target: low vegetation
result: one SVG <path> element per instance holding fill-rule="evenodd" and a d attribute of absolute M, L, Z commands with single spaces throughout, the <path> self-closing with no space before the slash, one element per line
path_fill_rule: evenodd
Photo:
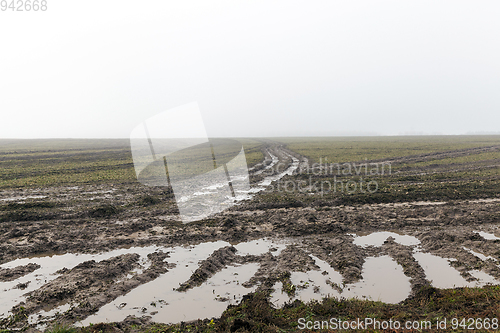
<path fill-rule="evenodd" d="M 89 140 L 64 140 L 0 140 L 0 188 L 23 188 L 44 187 L 66 185 L 70 186 L 94 184 L 127 183 L 136 182 L 136 176 L 129 144 L 129 140 L 123 139 Z M 264 159 L 261 149 L 263 143 L 257 140 L 245 139 L 240 141 L 243 144 L 248 165 L 252 166 Z"/>

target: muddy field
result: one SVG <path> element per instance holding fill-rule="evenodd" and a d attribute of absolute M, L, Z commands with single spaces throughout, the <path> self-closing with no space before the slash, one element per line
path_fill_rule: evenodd
<path fill-rule="evenodd" d="M 289 149 L 285 143 L 268 140 L 259 148 L 266 159 L 251 164 L 250 179 L 253 188 L 266 188 L 227 210 L 204 220 L 187 224 L 181 223 L 172 191 L 168 188 L 147 187 L 133 181 L 102 182 L 2 188 L 0 195 L 0 281 L 6 299 L 0 324 L 5 329 L 41 330 L 56 323 L 86 325 L 103 321 L 134 321 L 141 324 L 148 320 L 173 323 L 220 316 L 228 304 L 237 304 L 247 292 L 265 292 L 277 308 L 296 299 L 306 301 L 326 296 L 353 297 L 397 303 L 432 285 L 439 288 L 500 284 L 500 144 L 373 160 L 367 162 L 391 164 L 391 174 L 372 174 L 364 179 L 378 181 L 377 193 L 319 192 L 310 187 L 305 190 L 279 191 L 275 184 L 288 181 L 334 181 L 327 172 L 305 173 L 315 163 L 312 159 Z M 393 273 L 393 291 L 371 291 L 369 285 Z M 202 307 L 189 309 L 189 301 L 182 301 L 191 294 L 205 295 L 201 302 L 219 314 L 214 314 Z M 360 175 L 341 173 L 334 180 L 359 180 Z M 178 315 L 167 317 L 165 309 L 180 308 Z M 385 267 L 396 273 L 376 272 L 377 267 Z M 288 169 L 293 175 L 283 174 Z"/>

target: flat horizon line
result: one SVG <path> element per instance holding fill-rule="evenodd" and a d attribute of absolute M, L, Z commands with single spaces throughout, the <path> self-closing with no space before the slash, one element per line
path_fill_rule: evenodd
<path fill-rule="evenodd" d="M 230 138 L 253 139 L 262 139 L 285 138 L 338 138 L 361 137 L 439 137 L 444 136 L 448 137 L 457 136 L 500 136 L 500 132 L 495 133 L 476 133 L 454 134 L 406 134 L 384 135 L 315 135 L 283 136 L 246 136 L 242 137 L 234 136 L 219 136 L 207 137 L 210 138 Z M 128 140 L 131 138 L 125 137 L 115 137 L 111 138 L 107 137 L 79 137 L 75 138 L 69 137 L 41 137 L 37 138 L 0 138 L 0 140 Z"/>

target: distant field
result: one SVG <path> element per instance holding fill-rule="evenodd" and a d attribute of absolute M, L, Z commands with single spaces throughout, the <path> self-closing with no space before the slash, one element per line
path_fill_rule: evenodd
<path fill-rule="evenodd" d="M 499 192 L 500 180 L 500 136 L 420 136 L 418 137 L 375 137 L 281 138 L 271 140 L 282 142 L 290 149 L 309 158 L 311 163 L 321 161 L 331 163 L 339 163 L 372 160 L 392 160 L 392 177 L 365 177 L 365 181 L 376 178 L 380 187 L 378 192 L 372 195 L 339 193 L 330 193 L 322 198 L 341 198 L 346 202 L 384 202 L 433 198 L 437 199 L 477 197 L 489 197 Z M 0 140 L 0 188 L 33 187 L 80 184 L 119 183 L 137 182 L 135 174 L 128 139 L 85 140 L 75 139 L 73 140 Z M 265 140 L 243 139 L 247 162 L 251 166 L 263 160 L 262 147 L 270 142 Z M 270 201 L 284 201 L 282 193 L 270 194 Z M 314 200 L 315 196 L 306 196 L 305 200 Z M 331 176 L 323 179 L 334 182 Z M 303 196 L 296 193 L 296 199 Z M 494 147 L 485 150 L 481 147 Z"/>
<path fill-rule="evenodd" d="M 40 140 L 13 140 L 1 139 L 0 144 L 0 188 L 49 186 L 67 184 L 118 183 L 128 182 L 136 180 L 130 148 L 128 139 L 62 139 Z M 248 165 L 254 165 L 264 159 L 261 149 L 262 142 L 250 139 L 241 140 L 244 146 Z"/>
<path fill-rule="evenodd" d="M 324 163 L 326 158 L 329 163 L 338 163 L 364 161 L 365 159 L 372 160 L 388 159 L 413 155 L 418 155 L 439 152 L 497 145 L 500 145 L 500 136 L 421 136 L 377 137 L 320 137 L 298 138 L 278 138 L 273 140 L 285 143 L 289 149 L 307 157 L 313 162 L 320 162 L 320 157 Z M 493 157 L 498 158 L 498 152 Z M 493 156 L 484 156 L 485 159 Z M 442 163 L 454 162 L 451 160 Z M 482 157 L 476 156 L 475 158 L 484 158 Z"/>
<path fill-rule="evenodd" d="M 285 195 L 281 193 L 267 193 L 258 198 L 263 202 L 270 202 L 275 205 L 283 205 L 290 201 L 314 202 L 315 200 L 334 201 L 338 204 L 353 204 L 423 201 L 429 200 L 442 201 L 498 197 L 500 193 L 500 136 L 420 136 L 418 137 L 381 137 L 317 138 L 279 138 L 274 140 L 284 143 L 289 149 L 309 158 L 310 164 L 315 163 L 344 165 L 343 163 L 362 165 L 366 161 L 382 161 L 390 163 L 390 172 L 383 175 L 379 174 L 353 173 L 348 175 L 338 174 L 338 169 L 334 167 L 334 171 L 316 175 L 308 171 L 296 176 L 296 181 L 304 181 L 308 183 L 318 181 L 317 186 L 321 186 L 323 181 L 326 192 L 314 190 L 309 193 L 294 188 Z M 366 193 L 356 190 L 350 193 L 343 186 L 349 181 L 355 187 L 360 188 L 360 182 L 376 181 L 379 189 L 374 193 Z"/>

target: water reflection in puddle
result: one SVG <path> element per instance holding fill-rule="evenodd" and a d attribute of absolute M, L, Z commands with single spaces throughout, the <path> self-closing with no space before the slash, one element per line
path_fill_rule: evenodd
<path fill-rule="evenodd" d="M 265 168 L 254 173 L 254 175 L 259 175 L 274 167 L 279 161 L 279 159 L 278 157 L 274 155 L 269 152 L 269 154 L 271 158 L 271 163 L 265 167 Z"/>
<path fill-rule="evenodd" d="M 292 159 L 292 163 L 288 169 L 277 175 L 273 176 L 269 176 L 264 179 L 259 185 L 260 187 L 264 187 L 269 186 L 272 182 L 280 179 L 287 175 L 292 175 L 294 171 L 298 168 L 299 162 L 299 160 L 291 155 L 286 153 L 287 156 Z"/>
<path fill-rule="evenodd" d="M 290 302 L 290 297 L 285 291 L 283 287 L 283 283 L 279 281 L 273 287 L 274 291 L 271 295 L 270 302 L 277 308 L 279 308 L 283 306 L 286 302 Z"/>
<path fill-rule="evenodd" d="M 329 296 L 336 297 L 340 296 L 338 290 L 333 287 L 333 285 L 342 285 L 342 276 L 337 272 L 326 262 L 317 258 L 317 257 L 311 255 L 311 257 L 319 268 L 319 270 L 313 270 L 306 272 L 292 272 L 290 279 L 293 285 L 297 286 L 296 295 L 293 299 L 298 299 L 306 302 L 312 300 L 320 300 L 324 297 Z"/>
<path fill-rule="evenodd" d="M 324 296 L 366 299 L 391 303 L 397 303 L 407 298 L 411 291 L 410 278 L 405 275 L 401 266 L 388 256 L 374 257 L 367 258 L 363 267 L 362 274 L 363 278 L 361 281 L 351 284 L 343 285 L 341 275 L 329 266 L 329 264 L 311 255 L 320 270 L 305 272 L 292 272 L 291 277 L 291 282 L 297 287 L 295 296 L 291 298 L 283 291 L 283 284 L 279 281 L 274 287 L 275 291 L 271 296 L 271 300 L 275 306 L 281 307 L 285 302 L 289 302 L 298 299 L 304 302 L 315 300 L 321 300 Z"/>
<path fill-rule="evenodd" d="M 363 280 L 353 284 L 347 284 L 341 296 L 348 297 L 354 297 L 389 303 L 397 303 L 407 298 L 411 291 L 410 278 L 405 275 L 401 266 L 394 261 L 390 256 L 375 257 L 367 258 L 363 267 Z"/>
<path fill-rule="evenodd" d="M 152 316 L 155 321 L 169 323 L 219 316 L 226 308 L 228 304 L 233 304 L 240 301 L 242 296 L 255 290 L 256 286 L 247 288 L 242 285 L 253 277 L 259 268 L 259 264 L 255 263 L 229 266 L 214 275 L 200 286 L 192 288 L 186 292 L 179 292 L 174 290 L 189 279 L 192 274 L 199 266 L 199 261 L 207 259 L 215 250 L 231 244 L 221 241 L 212 243 L 203 243 L 188 249 L 180 247 L 169 249 L 170 255 L 167 262 L 176 264 L 177 266 L 155 280 L 140 286 L 135 289 L 104 306 L 94 315 L 81 322 L 79 325 L 87 325 L 91 323 L 114 321 L 119 321 L 130 315 L 142 316 L 146 314 Z M 270 251 L 274 255 L 279 254 L 286 246 L 287 240 L 274 241 L 269 239 L 260 239 L 235 245 L 238 255 L 261 255 Z"/>
<path fill-rule="evenodd" d="M 480 253 L 468 248 L 464 247 L 461 247 L 465 250 L 477 257 L 484 261 L 490 260 L 497 261 L 497 259 L 491 256 L 485 256 L 484 254 Z"/>
<path fill-rule="evenodd" d="M 214 251 L 231 244 L 222 241 L 199 244 L 195 246 L 168 248 L 170 257 L 166 260 L 177 265 L 153 281 L 142 285 L 102 307 L 97 313 L 83 321 L 78 325 L 87 325 L 91 323 L 120 321 L 130 314 L 138 316 L 147 315 L 153 316 L 158 322 L 176 322 L 190 320 L 190 315 L 200 316 L 199 311 L 206 313 L 227 307 L 227 302 L 218 302 L 215 306 L 212 300 L 218 295 L 224 295 L 226 291 L 219 290 L 220 294 L 214 294 L 212 287 L 209 292 L 205 285 L 212 283 L 211 288 L 215 281 L 211 279 L 200 287 L 194 288 L 185 293 L 176 291 L 179 286 L 190 278 L 192 274 L 199 266 L 199 261 L 207 259 Z M 245 265 L 233 268 L 243 270 L 233 272 L 229 267 L 221 272 L 223 277 L 230 278 L 232 272 L 245 277 Z M 239 288 L 232 291 L 242 292 Z M 245 294 L 252 291 L 248 290 Z M 193 293 L 196 289 L 197 293 Z M 216 315 L 220 315 L 221 311 Z"/>
<path fill-rule="evenodd" d="M 292 161 L 288 168 L 279 174 L 266 176 L 262 181 L 252 188 L 240 188 L 234 190 L 234 197 L 225 197 L 225 204 L 232 204 L 251 199 L 256 193 L 263 191 L 273 182 L 279 180 L 288 175 L 292 175 L 298 167 L 300 160 L 285 152 L 283 152 L 285 156 L 291 159 Z M 228 186 L 226 182 L 204 187 L 199 191 L 192 194 L 181 197 L 178 201 L 181 202 L 187 202 L 195 197 L 204 197 L 207 202 L 210 202 L 210 196 L 214 195 L 220 187 Z M 272 163 L 264 168 L 263 170 L 258 171 L 253 175 L 258 175 L 274 167 L 280 160 L 275 156 L 271 154 L 272 159 Z M 232 176 L 232 182 L 248 182 L 248 174 L 246 175 Z"/>
<path fill-rule="evenodd" d="M 414 252 L 413 256 L 424 270 L 427 280 L 431 281 L 432 286 L 439 288 L 471 287 L 478 287 L 483 286 L 489 283 L 493 284 L 493 283 L 497 284 L 499 282 L 493 277 L 484 272 L 478 271 L 470 271 L 469 273 L 473 276 L 478 279 L 478 281 L 468 282 L 460 274 L 457 270 L 450 266 L 450 259 L 439 257 L 429 253 Z"/>
<path fill-rule="evenodd" d="M 273 182 L 279 180 L 284 177 L 288 175 L 292 175 L 297 169 L 299 165 L 300 161 L 296 158 L 289 154 L 285 153 L 287 157 L 291 158 L 292 162 L 290 166 L 284 171 L 279 174 L 265 177 L 256 187 L 251 188 L 249 192 L 244 194 L 244 196 L 242 196 L 242 200 L 251 198 L 253 194 L 263 191 Z"/>
<path fill-rule="evenodd" d="M 265 238 L 242 243 L 240 243 L 233 246 L 237 249 L 237 255 L 261 255 L 266 253 L 270 251 L 272 255 L 276 256 L 280 254 L 282 250 L 286 248 L 286 246 L 291 243 L 286 240 L 282 240 L 278 241 Z"/>
<path fill-rule="evenodd" d="M 482 237 L 487 240 L 500 240 L 500 238 L 494 235 L 495 234 L 488 233 L 481 231 L 473 231 L 478 234 Z"/>
<path fill-rule="evenodd" d="M 500 282 L 490 275 L 482 271 L 474 270 L 468 272 L 479 281 L 473 286 L 483 286 L 489 284 L 496 285 L 494 284 L 499 284 Z"/>
<path fill-rule="evenodd" d="M 55 279 L 60 275 L 57 271 L 65 267 L 69 269 L 88 260 L 102 261 L 122 254 L 138 253 L 140 266 L 118 281 L 124 281 L 136 274 L 140 274 L 151 265 L 147 255 L 159 250 L 170 253 L 166 261 L 176 266 L 153 281 L 136 288 L 101 308 L 97 314 L 88 318 L 84 323 L 115 320 L 123 320 L 128 314 L 141 315 L 150 315 L 160 322 L 176 322 L 220 315 L 228 305 L 241 300 L 242 296 L 255 290 L 256 286 L 247 289 L 242 284 L 250 279 L 258 270 L 260 264 L 254 263 L 226 267 L 200 286 L 185 292 L 174 291 L 181 284 L 188 280 L 201 261 L 207 259 L 214 251 L 232 244 L 222 241 L 217 241 L 182 247 L 173 247 L 169 248 L 152 246 L 141 248 L 121 249 L 101 254 L 69 254 L 20 259 L 1 265 L 0 268 L 12 268 L 30 263 L 38 263 L 41 267 L 33 272 L 13 281 L 0 283 L 1 288 L 0 295 L 2 300 L 0 308 L 4 316 L 15 305 L 26 299 L 26 293 L 37 289 Z M 258 239 L 250 242 L 235 244 L 238 255 L 261 255 L 269 252 L 275 256 L 279 255 L 290 241 L 282 240 Z M 58 312 L 68 309 L 59 307 L 30 315 L 30 322 L 36 322 L 38 317 L 42 321 Z M 23 290 L 14 288 L 17 284 L 30 281 L 27 288 Z"/>
<path fill-rule="evenodd" d="M 406 235 L 402 235 L 392 232 L 382 231 L 384 232 L 375 232 L 365 236 L 358 236 L 354 235 L 355 237 L 353 242 L 354 244 L 362 247 L 373 246 L 377 247 L 382 246 L 389 237 L 393 237 L 395 242 L 401 244 L 401 245 L 412 246 L 420 244 L 420 241 L 416 238 L 412 236 Z"/>
<path fill-rule="evenodd" d="M 29 324 L 33 324 L 38 323 L 37 328 L 39 330 L 43 330 L 45 329 L 47 325 L 45 322 L 54 319 L 57 314 L 61 314 L 65 312 L 71 308 L 71 304 L 67 303 L 57 307 L 49 311 L 42 311 L 38 313 L 30 315 L 28 318 L 28 322 Z"/>
<path fill-rule="evenodd" d="M 259 265 L 254 263 L 237 266 L 229 266 L 218 273 L 201 285 L 185 292 L 178 292 L 172 289 L 179 286 L 174 284 L 174 280 L 180 272 L 184 279 L 177 279 L 183 282 L 191 275 L 191 270 L 186 274 L 185 266 L 172 270 L 155 281 L 154 285 L 146 284 L 135 289 L 128 294 L 120 297 L 100 309 L 98 313 L 89 317 L 78 325 L 84 325 L 101 322 L 120 321 L 129 315 L 141 316 L 146 314 L 151 316 L 155 322 L 174 323 L 218 316 L 226 309 L 228 304 L 234 304 L 241 301 L 242 296 L 254 291 L 256 287 L 246 288 L 241 284 L 247 281 L 257 272 Z"/>

